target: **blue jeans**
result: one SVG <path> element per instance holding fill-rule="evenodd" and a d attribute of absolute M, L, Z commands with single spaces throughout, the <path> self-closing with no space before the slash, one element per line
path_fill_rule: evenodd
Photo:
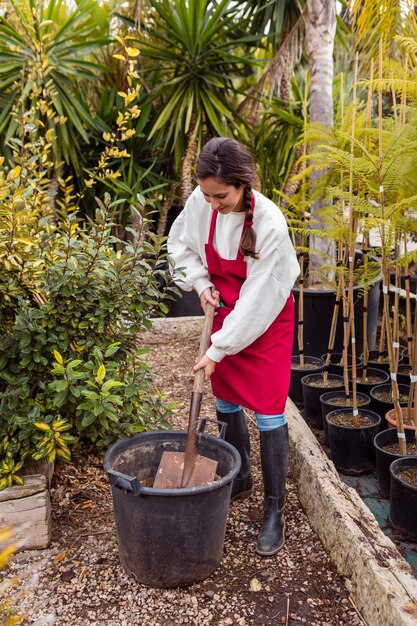
<path fill-rule="evenodd" d="M 285 414 L 268 415 L 257 413 L 255 413 L 258 429 L 261 431 L 266 431 L 271 430 L 286 424 Z M 226 413 L 233 413 L 241 410 L 243 406 L 216 398 L 216 409 L 221 412 Z"/>

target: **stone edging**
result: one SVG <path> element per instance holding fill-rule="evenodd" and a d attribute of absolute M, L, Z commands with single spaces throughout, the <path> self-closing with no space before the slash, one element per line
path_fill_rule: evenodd
<path fill-rule="evenodd" d="M 324 452 L 293 402 L 289 398 L 286 409 L 290 436 L 290 463 L 292 474 L 297 483 L 299 498 L 312 526 L 319 536 L 337 571 L 347 579 L 347 585 L 359 610 L 369 626 L 417 626 L 417 582 L 412 574 L 411 569 L 394 544 L 381 530 L 375 518 L 355 490 L 341 481 L 333 464 Z"/>
<path fill-rule="evenodd" d="M 324 452 L 292 401 L 288 400 L 286 408 L 290 435 L 290 462 L 292 474 L 297 483 L 299 499 L 315 531 L 320 538 L 339 574 L 345 577 L 354 602 L 369 626 L 417 626 L 417 582 L 411 572 L 411 568 L 388 537 L 380 529 L 376 520 L 354 489 L 342 483 L 333 464 Z M 180 318 L 166 318 L 154 320 L 153 332 L 146 335 L 147 342 L 153 334 L 156 343 L 161 343 L 176 336 L 180 339 L 198 336 L 201 332 L 203 317 L 184 317 Z"/>

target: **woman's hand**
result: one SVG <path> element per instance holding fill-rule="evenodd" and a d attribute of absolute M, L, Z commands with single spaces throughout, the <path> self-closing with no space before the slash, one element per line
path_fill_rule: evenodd
<path fill-rule="evenodd" d="M 194 366 L 193 371 L 196 372 L 199 370 L 204 368 L 205 372 L 205 382 L 209 381 L 210 378 L 214 371 L 216 366 L 216 362 L 212 360 L 208 357 L 205 354 L 202 359 Z"/>
<path fill-rule="evenodd" d="M 207 288 L 202 292 L 200 296 L 200 300 L 201 306 L 205 313 L 205 308 L 207 301 L 211 304 L 216 308 L 218 308 L 220 304 L 220 292 L 215 289 L 212 292 L 212 288 Z"/>

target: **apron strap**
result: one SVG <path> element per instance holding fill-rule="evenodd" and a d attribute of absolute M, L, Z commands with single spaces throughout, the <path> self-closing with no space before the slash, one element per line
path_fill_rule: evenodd
<path fill-rule="evenodd" d="M 216 222 L 218 213 L 217 210 L 212 210 L 212 215 L 210 227 L 208 241 L 208 245 L 212 246 L 213 245 L 213 241 L 215 229 Z"/>

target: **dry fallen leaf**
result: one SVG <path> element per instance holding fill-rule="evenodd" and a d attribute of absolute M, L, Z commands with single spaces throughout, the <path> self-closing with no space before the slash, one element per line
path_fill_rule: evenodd
<path fill-rule="evenodd" d="M 413 617 L 417 618 L 417 606 L 415 603 L 411 602 L 410 602 L 404 606 L 404 610 L 408 613 L 412 615 Z"/>
<path fill-rule="evenodd" d="M 251 580 L 250 585 L 250 590 L 256 592 L 260 591 L 262 588 L 262 586 L 260 582 L 257 578 L 255 578 Z"/>

